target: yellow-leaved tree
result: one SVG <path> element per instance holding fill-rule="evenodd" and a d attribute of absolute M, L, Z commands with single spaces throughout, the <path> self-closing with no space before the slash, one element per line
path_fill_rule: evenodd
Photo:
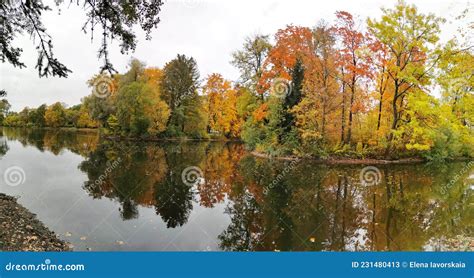
<path fill-rule="evenodd" d="M 203 89 L 204 93 L 207 97 L 207 105 L 209 125 L 208 129 L 219 133 L 227 137 L 237 137 L 239 136 L 242 123 L 242 119 L 238 116 L 237 107 L 238 91 L 233 88 L 230 82 L 226 80 L 219 74 L 214 73 L 208 76 L 207 81 Z"/>

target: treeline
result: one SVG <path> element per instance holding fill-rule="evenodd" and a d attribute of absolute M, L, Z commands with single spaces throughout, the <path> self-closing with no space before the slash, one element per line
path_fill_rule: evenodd
<path fill-rule="evenodd" d="M 50 127 L 54 128 L 63 127 L 90 128 L 97 128 L 99 124 L 89 116 L 89 113 L 82 104 L 77 105 L 67 108 L 65 104 L 58 102 L 49 106 L 43 104 L 36 108 L 25 108 L 19 112 L 8 112 L 11 106 L 6 99 L 0 100 L 0 125 L 14 127 Z"/>
<path fill-rule="evenodd" d="M 214 137 L 243 139 L 249 148 L 272 155 L 378 157 L 423 156 L 430 159 L 443 159 L 449 157 L 474 156 L 474 97 L 472 93 L 474 85 L 474 66 L 473 46 L 458 39 L 468 38 L 474 26 L 458 30 L 457 38 L 441 44 L 439 36 L 444 19 L 417 11 L 416 7 L 399 1 L 393 9 L 383 9 L 381 19 L 367 19 L 366 24 L 361 24 L 348 12 L 336 12 L 336 22 L 331 24 L 322 21 L 313 28 L 290 25 L 276 32 L 273 39 L 265 35 L 255 35 L 247 38 L 241 50 L 233 53 L 231 63 L 240 70 L 240 78 L 233 83 L 217 73 L 209 75 L 201 83 L 196 62 L 193 58 L 179 55 L 162 68 L 148 68 L 138 60 L 132 60 L 128 72 L 110 77 L 102 73 L 88 81 L 94 93 L 84 99 L 78 111 L 85 111 L 92 126 L 97 125 L 114 136 L 207 138 Z M 19 117 L 20 113 L 7 115 L 4 124 L 10 125 L 11 117 Z M 457 20 L 466 18 L 466 11 Z M 66 126 L 73 122 L 64 120 Z"/>

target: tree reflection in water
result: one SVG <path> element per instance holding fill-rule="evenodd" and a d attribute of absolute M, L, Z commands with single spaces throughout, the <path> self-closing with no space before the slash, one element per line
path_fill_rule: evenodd
<path fill-rule="evenodd" d="M 5 139 L 3 139 L 3 131 L 0 127 L 0 158 L 6 154 L 7 153 L 9 149 L 7 143 Z"/>
<path fill-rule="evenodd" d="M 241 144 L 209 142 L 149 143 L 100 141 L 96 134 L 74 133 L 38 130 L 4 129 L 3 135 L 8 138 L 14 138 L 23 144 L 36 146 L 39 150 L 59 154 L 65 148 L 86 158 L 78 167 L 88 178 L 83 187 L 94 198 L 107 198 L 115 200 L 121 204 L 120 213 L 123 220 L 139 218 L 139 206 L 153 208 L 170 229 L 186 225 L 192 211 L 198 207 L 213 209 L 218 205 L 225 205 L 230 224 L 221 232 L 217 239 L 222 250 L 246 251 L 253 250 L 420 250 L 444 237 L 451 238 L 459 234 L 473 234 L 473 221 L 472 196 L 468 181 L 469 171 L 462 171 L 468 163 L 400 165 L 381 165 L 381 182 L 377 185 L 363 185 L 358 178 L 363 166 L 325 166 L 302 160 L 288 172 L 289 162 L 273 161 L 257 158 L 247 154 Z M 189 166 L 200 167 L 204 175 L 202 182 L 193 186 L 182 183 L 181 172 Z M 446 193 L 441 189 L 459 176 Z M 119 166 L 110 169 L 114 161 L 120 161 Z M 0 157 L 2 152 L 7 147 L 0 147 Z"/>

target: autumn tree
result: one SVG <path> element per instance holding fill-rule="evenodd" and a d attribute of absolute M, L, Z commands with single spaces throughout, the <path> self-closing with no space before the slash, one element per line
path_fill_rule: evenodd
<path fill-rule="evenodd" d="M 389 51 L 388 67 L 387 72 L 393 86 L 393 94 L 391 102 L 392 110 L 392 118 L 391 131 L 388 137 L 388 143 L 386 155 L 390 152 L 392 141 L 399 127 L 401 117 L 407 100 L 406 97 L 410 92 L 421 89 L 430 82 L 429 76 L 439 60 L 440 56 L 436 45 L 439 40 L 440 25 L 444 20 L 432 14 L 425 15 L 418 12 L 417 8 L 413 5 L 409 5 L 400 0 L 393 9 L 382 9 L 383 13 L 381 20 L 368 19 L 368 26 L 371 33 L 382 43 L 386 46 Z"/>
<path fill-rule="evenodd" d="M 119 88 L 116 100 L 116 112 L 117 120 L 123 132 L 127 133 L 129 132 L 135 135 L 142 135 L 146 133 L 153 135 L 157 135 L 165 130 L 170 112 L 167 104 L 161 98 L 161 86 L 162 71 L 157 68 L 145 68 L 145 64 L 133 58 L 130 62 L 128 71 L 120 77 Z M 108 122 L 112 118 L 108 117 Z"/>
<path fill-rule="evenodd" d="M 303 140 L 307 142 L 309 145 L 318 146 L 315 142 L 321 142 L 328 134 L 332 134 L 334 131 L 328 132 L 328 119 L 333 118 L 340 105 L 338 94 L 339 86 L 336 77 L 335 50 L 334 46 L 335 42 L 334 36 L 331 32 L 331 28 L 325 22 L 321 22 L 313 31 L 313 45 L 311 61 L 306 68 L 302 101 L 292 110 L 296 115 L 298 128 Z"/>
<path fill-rule="evenodd" d="M 255 91 L 258 82 L 262 75 L 264 69 L 263 65 L 271 48 L 268 36 L 264 35 L 254 35 L 246 38 L 242 50 L 239 50 L 232 53 L 232 64 L 240 70 L 240 83 L 245 86 Z"/>
<path fill-rule="evenodd" d="M 438 68 L 439 70 L 437 80 L 441 88 L 441 93 L 440 106 L 437 112 L 441 120 L 437 122 L 438 128 L 434 137 L 433 149 L 430 154 L 432 158 L 439 158 L 443 159 L 454 156 L 472 156 L 474 153 L 474 133 L 473 129 L 474 117 L 474 73 L 473 69 L 474 57 L 472 46 L 460 44 L 455 40 L 451 40 L 445 48 L 441 56 Z"/>
<path fill-rule="evenodd" d="M 162 94 L 161 81 L 163 73 L 161 69 L 157 68 L 146 68 L 143 73 L 143 82 L 146 82 L 142 91 L 143 103 L 143 109 L 145 114 L 149 120 L 148 132 L 153 135 L 156 135 L 164 131 L 165 131 L 168 120 L 171 112 L 170 109 L 164 100 L 162 100 Z"/>
<path fill-rule="evenodd" d="M 378 94 L 377 126 L 377 131 L 379 131 L 381 127 L 382 121 L 382 113 L 384 105 L 384 101 L 388 94 L 386 94 L 389 89 L 389 77 L 388 72 L 389 50 L 384 44 L 379 41 L 375 39 L 371 39 L 370 45 L 370 49 L 373 56 L 372 62 L 373 62 L 374 73 L 372 78 L 374 83 L 376 93 Z"/>
<path fill-rule="evenodd" d="M 82 105 L 79 111 L 79 113 L 76 126 L 79 128 L 95 128 L 99 126 L 98 122 L 93 120 L 89 113 L 87 109 L 84 105 Z"/>
<path fill-rule="evenodd" d="M 310 62 L 310 57 L 312 56 L 313 44 L 313 34 L 310 28 L 298 26 L 289 25 L 284 29 L 279 29 L 275 35 L 276 43 L 269 52 L 268 56 L 263 65 L 264 70 L 259 81 L 258 88 L 260 94 L 270 93 L 272 85 L 274 84 L 275 79 L 279 78 L 290 81 L 291 77 L 291 72 L 296 63 L 297 59 L 301 59 L 304 65 Z"/>
<path fill-rule="evenodd" d="M 474 61 L 474 54 L 472 50 L 456 44 L 456 42 L 452 41 L 442 54 L 439 65 L 440 72 L 437 78 L 438 82 L 441 86 L 442 92 L 442 98 L 443 102 L 450 105 L 453 113 L 462 125 L 470 127 L 474 124 L 474 97 L 473 93 L 474 89 L 474 73 L 473 69 Z"/>
<path fill-rule="evenodd" d="M 371 61 L 368 57 L 369 57 L 367 36 L 366 36 L 357 28 L 356 23 L 353 17 L 350 13 L 343 11 L 336 12 L 337 22 L 334 28 L 338 39 L 339 39 L 340 48 L 338 50 L 338 62 L 340 66 L 342 78 L 341 79 L 345 88 L 347 87 L 350 91 L 348 106 L 348 115 L 347 136 L 344 141 L 345 144 L 351 144 L 353 121 L 353 114 L 357 111 L 355 106 L 356 98 L 356 91 L 360 83 L 361 79 L 371 77 L 370 67 Z M 342 121 L 343 121 L 342 126 L 345 127 L 345 103 L 345 96 L 342 103 L 343 110 Z M 341 92 L 345 95 L 345 90 Z"/>
<path fill-rule="evenodd" d="M 229 81 L 224 79 L 220 74 L 215 73 L 208 76 L 207 81 L 203 88 L 203 92 L 207 97 L 207 106 L 209 130 L 216 131 L 228 137 L 237 137 L 240 132 L 241 120 L 238 114 L 237 105 L 238 92 L 234 89 Z"/>
<path fill-rule="evenodd" d="M 77 127 L 77 122 L 79 117 L 81 104 L 77 105 L 75 105 L 66 109 L 65 112 L 65 118 L 66 118 L 65 122 L 65 126 L 68 127 Z"/>
<path fill-rule="evenodd" d="M 59 102 L 56 103 L 48 107 L 45 113 L 45 122 L 47 126 L 51 127 L 55 127 L 55 128 L 64 126 L 66 122 L 66 114 L 64 106 Z"/>

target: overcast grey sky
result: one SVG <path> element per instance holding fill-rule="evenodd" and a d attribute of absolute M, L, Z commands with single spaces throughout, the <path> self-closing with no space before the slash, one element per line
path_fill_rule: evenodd
<path fill-rule="evenodd" d="M 332 0 L 328 1 L 302 0 L 281 1 L 273 0 L 165 0 L 160 16 L 161 20 L 150 41 L 145 40 L 143 32 L 137 31 L 139 41 L 136 51 L 127 55 L 121 55 L 115 43 L 111 52 L 111 57 L 115 67 L 121 72 L 125 71 L 128 62 L 132 56 L 141 60 L 149 66 L 161 67 L 179 53 L 194 57 L 197 61 L 202 78 L 213 72 L 219 72 L 226 78 L 234 80 L 239 76 L 237 70 L 230 65 L 231 53 L 241 47 L 245 37 L 254 33 L 273 34 L 279 29 L 291 24 L 313 27 L 321 18 L 332 23 L 336 10 L 345 10 L 365 21 L 366 17 L 380 17 L 380 7 L 392 7 L 397 0 Z M 84 11 L 74 5 L 63 5 L 60 13 L 55 10 L 44 15 L 44 23 L 53 39 L 55 55 L 74 72 L 67 78 L 39 78 L 35 67 L 36 51 L 28 36 L 20 37 L 15 40 L 16 44 L 24 49 L 22 59 L 28 67 L 20 70 L 8 64 L 0 64 L 0 88 L 6 89 L 8 93 L 7 98 L 12 105 L 12 110 L 17 111 L 26 106 L 35 108 L 43 103 L 49 104 L 58 101 L 71 105 L 78 104 L 81 98 L 89 94 L 90 90 L 85 83 L 93 75 L 98 73 L 101 63 L 97 58 L 98 40 L 91 43 L 90 34 L 85 34 L 80 30 L 85 20 Z M 468 0 L 451 1 L 445 0 L 407 0 L 407 2 L 416 4 L 421 12 L 431 12 L 446 18 L 452 18 L 468 5 Z M 445 39 L 451 36 L 455 28 L 447 23 L 442 35 Z M 50 6 L 54 6 L 53 0 L 45 0 Z"/>

